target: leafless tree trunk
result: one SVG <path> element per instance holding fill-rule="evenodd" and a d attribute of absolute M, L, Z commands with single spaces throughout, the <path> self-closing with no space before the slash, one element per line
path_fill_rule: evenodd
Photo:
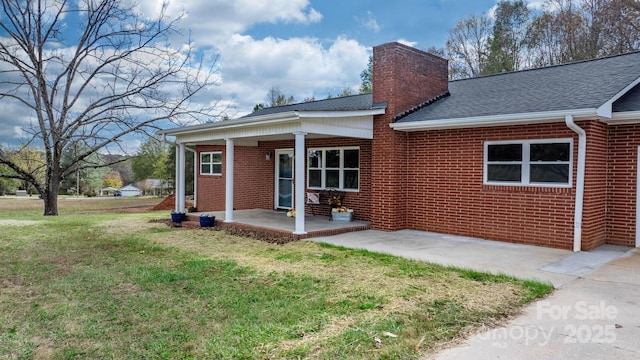
<path fill-rule="evenodd" d="M 162 10 L 156 19 L 142 20 L 128 2 L 120 0 L 81 0 L 77 3 L 65 0 L 1 0 L 0 27 L 5 37 L 0 44 L 0 99 L 17 103 L 28 109 L 36 120 L 32 126 L 25 124 L 24 131 L 29 135 L 25 142 L 40 147 L 45 154 L 47 166 L 44 184 L 10 159 L 7 149 L 0 148 L 0 164 L 7 164 L 13 172 L 0 176 L 20 178 L 33 184 L 44 197 L 44 215 L 58 215 L 57 198 L 62 177 L 75 170 L 75 164 L 102 149 L 118 149 L 129 134 L 152 132 L 164 122 L 182 123 L 214 120 L 214 109 L 212 105 L 196 106 L 195 97 L 215 81 L 214 60 L 198 59 L 188 43 L 171 44 L 181 37 L 176 24 L 179 18 L 168 18 Z M 86 150 L 77 154 L 72 162 L 62 165 L 61 158 L 66 149 L 77 143 L 83 143 Z"/>
<path fill-rule="evenodd" d="M 457 79 L 475 76 L 481 74 L 481 64 L 485 62 L 487 55 L 488 40 L 490 36 L 492 24 L 490 19 L 487 15 L 483 14 L 479 16 L 473 15 L 458 22 L 455 27 L 450 30 L 446 45 L 446 49 L 450 62 L 450 78 Z"/>

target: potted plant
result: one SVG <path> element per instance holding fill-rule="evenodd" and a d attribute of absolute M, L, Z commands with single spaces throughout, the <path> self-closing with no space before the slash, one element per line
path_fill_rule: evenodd
<path fill-rule="evenodd" d="M 201 214 L 199 218 L 201 228 L 202 227 L 213 227 L 215 223 L 215 216 L 208 214 Z"/>
<path fill-rule="evenodd" d="M 171 216 L 172 222 L 177 223 L 181 223 L 185 218 L 185 213 L 177 210 L 173 210 L 171 213 Z"/>
<path fill-rule="evenodd" d="M 328 204 L 332 207 L 330 208 L 335 209 L 341 207 L 342 203 L 340 196 L 334 195 L 328 199 Z"/>
<path fill-rule="evenodd" d="M 341 221 L 348 222 L 352 221 L 353 211 L 353 209 L 349 209 L 345 207 L 337 207 L 332 209 L 331 214 L 333 222 L 334 221 Z"/>

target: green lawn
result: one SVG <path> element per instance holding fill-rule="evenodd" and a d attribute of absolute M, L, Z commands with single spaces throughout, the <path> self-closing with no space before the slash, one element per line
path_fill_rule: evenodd
<path fill-rule="evenodd" d="M 517 312 L 522 305 L 553 290 L 549 285 L 439 266 L 363 251 L 305 242 L 276 245 L 211 230 L 173 228 L 150 220 L 169 217 L 168 212 L 127 213 L 126 208 L 152 205 L 158 199 L 65 199 L 60 201 L 60 217 L 42 217 L 40 200 L 0 199 L 0 359 L 156 359 L 411 359 L 433 351 L 482 327 L 494 325 Z"/>

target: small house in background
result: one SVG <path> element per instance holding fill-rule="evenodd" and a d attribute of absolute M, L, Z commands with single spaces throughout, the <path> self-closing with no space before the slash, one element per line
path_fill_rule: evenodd
<path fill-rule="evenodd" d="M 149 178 L 140 181 L 135 184 L 140 189 L 141 189 L 144 195 L 157 196 L 161 196 L 169 194 L 172 192 L 172 186 L 171 181 L 160 179 L 153 179 Z"/>
<path fill-rule="evenodd" d="M 123 187 L 122 187 L 114 192 L 114 196 L 121 196 L 125 197 L 138 196 L 142 195 L 142 191 L 138 188 L 132 184 L 130 184 Z"/>
<path fill-rule="evenodd" d="M 116 190 L 118 189 L 111 187 L 104 187 L 106 188 L 101 188 L 99 191 L 99 196 L 113 196 Z"/>

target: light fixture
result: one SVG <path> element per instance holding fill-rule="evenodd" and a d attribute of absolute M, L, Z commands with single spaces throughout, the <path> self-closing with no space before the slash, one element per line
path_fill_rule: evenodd
<path fill-rule="evenodd" d="M 272 153 L 271 151 L 267 151 L 265 154 L 265 160 L 271 160 Z"/>

